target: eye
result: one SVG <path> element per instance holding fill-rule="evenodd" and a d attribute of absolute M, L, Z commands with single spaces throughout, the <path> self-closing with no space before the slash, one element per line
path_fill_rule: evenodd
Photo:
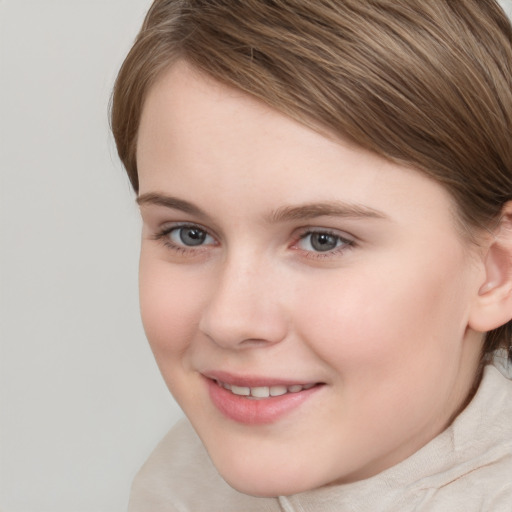
<path fill-rule="evenodd" d="M 168 248 L 180 252 L 193 251 L 209 245 L 216 245 L 216 241 L 213 236 L 209 234 L 207 230 L 198 225 L 193 224 L 177 225 L 163 227 L 163 229 L 155 234 L 153 238 L 162 243 Z"/>
<path fill-rule="evenodd" d="M 311 231 L 302 235 L 297 245 L 298 248 L 306 251 L 317 252 L 327 252 L 353 245 L 353 241 L 344 238 L 339 235 L 333 233 L 320 231 Z"/>
<path fill-rule="evenodd" d="M 201 246 L 201 245 L 214 243 L 214 239 L 204 230 L 196 226 L 182 226 L 168 230 L 167 234 L 172 243 L 189 247 Z"/>

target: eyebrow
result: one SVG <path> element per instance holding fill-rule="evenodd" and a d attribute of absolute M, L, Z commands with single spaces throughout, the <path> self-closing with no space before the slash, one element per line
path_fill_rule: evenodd
<path fill-rule="evenodd" d="M 200 217 L 207 217 L 206 213 L 194 204 L 184 200 L 169 196 L 157 193 L 146 193 L 137 197 L 136 201 L 139 206 L 152 205 L 161 206 L 177 210 Z"/>
<path fill-rule="evenodd" d="M 283 206 L 271 212 L 266 218 L 269 223 L 275 223 L 299 220 L 306 220 L 324 216 L 330 216 L 359 219 L 357 218 L 390 219 L 384 213 L 366 206 L 338 201 L 326 201 L 328 202 L 310 203 L 294 206 Z M 136 201 L 140 206 L 151 205 L 161 206 L 204 218 L 209 217 L 204 211 L 192 203 L 178 198 L 157 193 L 144 193 L 137 197 Z"/>
<path fill-rule="evenodd" d="M 366 206 L 338 201 L 329 201 L 318 203 L 311 203 L 295 206 L 285 206 L 273 211 L 269 217 L 269 221 L 275 223 L 287 221 L 312 219 L 317 217 L 326 216 L 341 217 L 358 219 L 359 218 L 388 219 L 388 216 L 382 212 Z"/>

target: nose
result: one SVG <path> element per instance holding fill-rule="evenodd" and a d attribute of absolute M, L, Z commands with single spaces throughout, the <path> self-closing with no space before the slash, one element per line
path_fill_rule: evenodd
<path fill-rule="evenodd" d="M 252 259 L 242 257 L 237 261 L 226 261 L 211 283 L 210 292 L 206 298 L 199 324 L 199 329 L 218 346 L 229 349 L 238 349 L 275 344 L 283 340 L 287 334 L 288 323 L 282 302 L 278 269 L 274 268 L 270 262 L 257 262 Z"/>

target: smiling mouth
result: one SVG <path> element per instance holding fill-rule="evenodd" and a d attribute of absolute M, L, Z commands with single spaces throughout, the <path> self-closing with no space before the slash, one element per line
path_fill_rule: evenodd
<path fill-rule="evenodd" d="M 266 425 L 275 423 L 288 414 L 302 407 L 305 402 L 311 400 L 326 383 L 320 382 L 311 382 L 303 383 L 295 381 L 287 382 L 281 379 L 250 376 L 236 376 L 221 372 L 213 372 L 205 376 L 211 402 L 227 418 L 246 425 Z"/>
<path fill-rule="evenodd" d="M 298 384 L 287 386 L 282 385 L 266 386 L 259 386 L 253 387 L 232 385 L 215 379 L 216 385 L 229 391 L 234 395 L 250 399 L 254 399 L 258 400 L 281 396 L 288 394 L 298 393 L 302 391 L 308 390 L 321 384 L 315 383 L 311 383 L 302 385 Z"/>

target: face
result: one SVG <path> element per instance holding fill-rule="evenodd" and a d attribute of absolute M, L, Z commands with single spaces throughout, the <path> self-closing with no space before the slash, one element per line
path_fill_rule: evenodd
<path fill-rule="evenodd" d="M 152 87 L 144 107 L 138 142 L 138 159 L 143 236 L 140 269 L 141 310 L 146 333 L 166 383 L 198 433 L 220 473 L 234 488 L 252 495 L 288 495 L 335 482 L 350 482 L 372 476 L 408 457 L 444 429 L 463 404 L 474 380 L 481 340 L 467 325 L 481 276 L 467 244 L 458 233 L 452 202 L 442 187 L 417 172 L 401 167 L 338 139 L 322 135 L 282 115 L 250 97 L 211 80 L 182 63 L 177 63 Z"/>

